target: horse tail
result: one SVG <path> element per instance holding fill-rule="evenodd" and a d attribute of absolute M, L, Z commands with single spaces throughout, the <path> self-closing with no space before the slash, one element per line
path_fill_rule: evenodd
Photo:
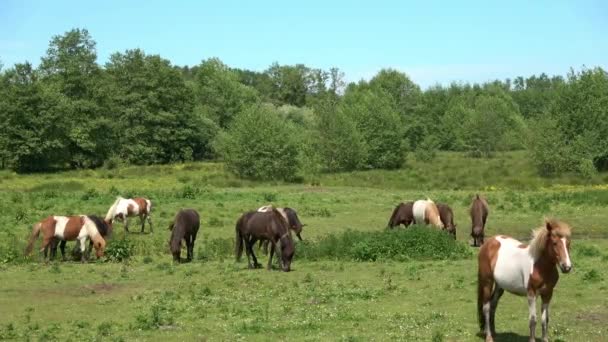
<path fill-rule="evenodd" d="M 389 228 L 393 228 L 395 225 L 395 221 L 397 214 L 402 206 L 403 204 L 404 203 L 400 203 L 394 210 L 389 220 L 388 225 Z"/>
<path fill-rule="evenodd" d="M 114 219 L 114 215 L 119 202 L 123 199 L 121 196 L 117 196 L 116 200 L 115 201 L 110 208 L 107 213 L 105 217 L 105 220 L 108 222 Z"/>
<path fill-rule="evenodd" d="M 26 247 L 24 254 L 26 256 L 30 255 L 33 249 L 33 246 L 35 242 L 38 238 L 41 230 L 41 225 L 43 225 L 39 222 L 33 226 L 33 227 L 31 235 L 28 241 L 28 245 Z"/>
<path fill-rule="evenodd" d="M 236 260 L 237 262 L 241 260 L 242 255 L 243 251 L 243 236 L 241 232 L 241 230 L 243 223 L 243 217 L 240 217 L 236 224 L 235 231 L 235 252 Z"/>

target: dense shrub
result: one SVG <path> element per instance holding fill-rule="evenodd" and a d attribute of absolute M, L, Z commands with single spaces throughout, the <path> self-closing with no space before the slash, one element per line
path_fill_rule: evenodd
<path fill-rule="evenodd" d="M 294 180 L 298 174 L 300 166 L 298 156 L 300 152 L 300 147 L 298 143 L 298 132 L 292 124 L 285 121 L 279 114 L 273 105 L 254 105 L 238 115 L 226 133 L 220 135 L 216 145 L 229 170 L 241 177 L 254 179 L 275 180 Z"/>
<path fill-rule="evenodd" d="M 127 260 L 133 255 L 135 250 L 134 245 L 131 241 L 125 238 L 109 241 L 105 253 L 106 258 L 111 261 L 119 262 Z"/>

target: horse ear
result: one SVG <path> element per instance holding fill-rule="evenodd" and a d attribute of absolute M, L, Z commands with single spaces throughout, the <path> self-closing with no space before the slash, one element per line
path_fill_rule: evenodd
<path fill-rule="evenodd" d="M 545 224 L 546 228 L 550 233 L 552 230 L 553 229 L 551 220 L 550 220 L 546 218 L 545 220 Z"/>

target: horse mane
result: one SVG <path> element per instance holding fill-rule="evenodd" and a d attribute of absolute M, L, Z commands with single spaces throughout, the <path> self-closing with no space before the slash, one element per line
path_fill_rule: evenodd
<path fill-rule="evenodd" d="M 546 246 L 546 242 L 550 235 L 550 233 L 554 233 L 561 238 L 570 238 L 571 234 L 571 230 L 569 226 L 565 223 L 555 219 L 545 219 L 543 225 L 537 228 L 532 231 L 532 239 L 529 244 L 530 252 L 535 260 L 540 257 Z M 551 227 L 551 232 L 546 228 L 549 226 Z"/>
<path fill-rule="evenodd" d="M 95 225 L 101 236 L 105 238 L 109 236 L 112 232 L 108 229 L 108 225 L 98 216 L 94 215 L 87 215 L 87 216 Z"/>
<path fill-rule="evenodd" d="M 110 208 L 107 213 L 105 217 L 105 220 L 108 221 L 112 220 L 114 217 L 115 212 L 119 202 L 124 199 L 123 197 L 119 196 L 118 195 L 115 201 Z"/>

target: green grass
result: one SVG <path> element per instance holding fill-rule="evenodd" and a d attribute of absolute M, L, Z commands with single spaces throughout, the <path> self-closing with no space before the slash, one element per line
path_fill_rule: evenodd
<path fill-rule="evenodd" d="M 226 173 L 220 163 L 201 163 L 77 171 L 52 174 L 17 175 L 6 171 L 0 172 L 0 339 L 33 340 L 325 340 L 352 341 L 389 340 L 478 341 L 475 311 L 476 251 L 466 246 L 470 231 L 468 208 L 472 196 L 478 192 L 487 196 L 490 206 L 487 235 L 506 234 L 525 239 L 544 216 L 557 216 L 574 226 L 573 256 L 574 272 L 561 277 L 552 304 L 550 334 L 553 341 L 601 341 L 608 332 L 607 265 L 608 257 L 605 224 L 608 218 L 608 186 L 603 185 L 604 173 L 587 182 L 571 175 L 552 180 L 537 177 L 522 153 L 506 153 L 489 160 L 464 158 L 461 154 L 440 153 L 435 161 L 424 164 L 410 159 L 405 169 L 392 171 L 372 171 L 325 175 L 304 184 L 260 183 L 238 179 Z M 152 234 L 125 234 L 120 223 L 108 248 L 135 256 L 122 262 L 40 264 L 38 256 L 25 260 L 21 255 L 32 224 L 48 215 L 88 213 L 104 215 L 117 194 L 125 196 L 143 195 L 152 199 L 155 230 Z M 232 254 L 235 221 L 242 212 L 269 203 L 296 208 L 302 221 L 308 225 L 303 230 L 304 243 L 297 243 L 292 273 L 246 269 L 245 262 L 235 263 Z M 394 206 L 401 201 L 427 197 L 450 204 L 454 208 L 458 242 L 452 246 L 441 236 L 429 231 L 388 232 L 384 230 Z M 195 263 L 173 266 L 168 249 L 168 225 L 178 208 L 193 207 L 201 213 L 202 225 L 195 248 Z M 505 294 L 498 309 L 497 328 L 503 340 L 517 341 L 527 334 L 527 307 L 524 299 Z M 440 254 L 451 249 L 465 251 L 455 256 Z M 137 231 L 137 220 L 132 220 L 132 231 Z M 262 264 L 268 258 L 260 253 Z"/>

